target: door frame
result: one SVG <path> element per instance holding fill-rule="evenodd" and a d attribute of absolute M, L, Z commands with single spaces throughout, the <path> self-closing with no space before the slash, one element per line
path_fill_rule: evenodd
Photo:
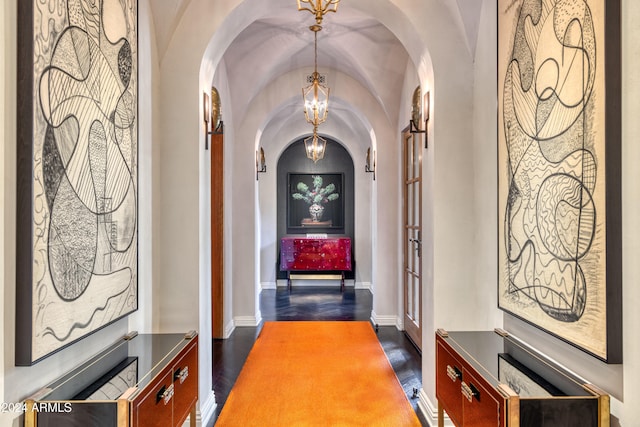
<path fill-rule="evenodd" d="M 211 133 L 210 138 L 211 176 L 211 198 L 210 202 L 211 222 L 211 304 L 212 338 L 224 338 L 224 214 L 224 133 Z"/>
<path fill-rule="evenodd" d="M 422 325 L 423 321 L 422 286 L 422 177 L 422 142 L 418 135 L 410 132 L 408 127 L 402 131 L 402 203 L 403 207 L 402 220 L 402 242 L 403 246 L 402 255 L 402 275 L 403 321 L 405 333 L 421 352 L 422 346 Z M 417 272 L 418 281 L 418 293 L 412 297 L 413 305 L 418 304 L 418 323 L 416 324 L 413 317 L 408 314 L 409 308 L 409 285 L 408 276 Z M 417 213 L 414 206 L 410 207 L 417 216 L 417 226 L 414 220 L 411 225 L 408 224 L 409 210 L 408 186 L 417 183 L 418 187 L 418 200 L 412 201 L 418 204 Z M 414 250 L 418 253 L 412 264 L 413 268 L 409 271 L 409 252 Z M 411 178 L 408 178 L 408 167 L 414 168 Z M 414 162 L 413 156 L 418 153 L 417 166 Z M 415 238 L 409 238 L 410 230 L 414 231 Z M 411 152 L 407 149 L 410 144 Z"/>

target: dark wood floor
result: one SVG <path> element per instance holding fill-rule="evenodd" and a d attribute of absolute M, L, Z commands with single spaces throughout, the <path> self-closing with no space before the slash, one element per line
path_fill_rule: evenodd
<path fill-rule="evenodd" d="M 339 287 L 294 287 L 291 291 L 281 288 L 277 290 L 262 290 L 260 298 L 260 307 L 264 321 L 318 320 L 360 320 L 369 321 L 372 308 L 372 293 L 367 290 L 358 290 L 348 287 L 341 293 Z M 229 339 L 221 340 L 213 340 L 213 385 L 218 406 L 214 418 L 218 416 L 256 338 L 261 327 L 237 327 Z M 403 333 L 392 326 L 379 326 L 377 334 L 382 346 L 402 385 L 406 394 L 424 426 L 428 425 L 417 407 L 418 398 L 414 396 L 414 390 L 421 389 L 421 355 Z"/>

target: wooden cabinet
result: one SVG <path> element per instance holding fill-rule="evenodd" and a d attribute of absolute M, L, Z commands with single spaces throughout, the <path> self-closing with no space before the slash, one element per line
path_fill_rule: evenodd
<path fill-rule="evenodd" d="M 334 272 L 340 275 L 337 277 L 341 279 L 341 287 L 344 288 L 344 272 L 352 270 L 351 245 L 351 239 L 346 237 L 332 238 L 314 238 L 292 237 L 285 237 L 281 239 L 280 249 L 280 270 L 288 272 L 288 285 L 291 286 L 291 279 L 298 278 L 291 272 L 320 272 L 325 273 L 322 278 L 327 278 L 326 273 Z M 306 278 L 312 278 L 307 275 Z"/>
<path fill-rule="evenodd" d="M 89 426 L 102 427 L 149 427 L 182 426 L 189 415 L 191 427 L 195 426 L 198 391 L 198 338 L 194 331 L 187 334 L 159 334 L 131 335 L 123 339 L 26 400 L 25 427 Z"/>
<path fill-rule="evenodd" d="M 436 397 L 438 401 L 438 426 L 444 426 L 444 411 L 457 427 L 557 427 L 609 427 L 609 396 L 595 387 L 563 369 L 523 342 L 503 331 L 451 332 L 439 330 L 436 334 Z"/>

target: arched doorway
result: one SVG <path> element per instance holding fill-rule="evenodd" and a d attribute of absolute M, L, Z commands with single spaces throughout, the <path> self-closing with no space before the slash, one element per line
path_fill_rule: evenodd
<path fill-rule="evenodd" d="M 345 147 L 334 139 L 327 138 L 327 146 L 324 158 L 315 163 L 307 158 L 302 138 L 292 143 L 283 151 L 278 160 L 276 193 L 277 201 L 277 243 L 283 237 L 289 235 L 299 235 L 324 233 L 332 237 L 341 236 L 351 238 L 352 264 L 355 262 L 355 192 L 354 163 L 352 157 Z M 332 188 L 333 201 L 325 197 L 321 204 L 324 210 L 322 218 L 315 222 L 308 221 L 308 210 L 313 200 L 296 200 L 292 194 L 300 194 L 298 187 L 300 185 L 309 187 L 308 194 L 316 195 L 315 183 L 321 191 Z M 277 279 L 283 279 L 287 276 L 278 268 L 280 260 L 276 260 Z M 354 279 L 355 272 L 354 265 L 346 275 L 346 279 Z"/>

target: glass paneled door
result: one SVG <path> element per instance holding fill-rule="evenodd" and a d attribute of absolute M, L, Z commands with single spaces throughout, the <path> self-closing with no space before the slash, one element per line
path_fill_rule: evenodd
<path fill-rule="evenodd" d="M 405 131 L 403 135 L 403 180 L 404 232 L 403 240 L 404 248 L 403 252 L 404 258 L 403 266 L 404 312 L 404 326 L 406 333 L 413 342 L 421 349 L 422 327 L 422 290 L 421 267 L 422 237 L 421 222 L 422 158 L 422 147 L 420 134 L 415 134 Z"/>

